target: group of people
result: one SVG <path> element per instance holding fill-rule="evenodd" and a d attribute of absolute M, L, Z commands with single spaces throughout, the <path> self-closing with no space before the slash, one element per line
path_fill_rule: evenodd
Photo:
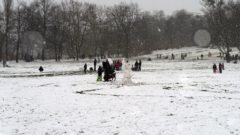
<path fill-rule="evenodd" d="M 113 64 L 116 70 L 119 71 L 122 69 L 122 61 L 118 60 L 114 61 L 113 60 Z"/>
<path fill-rule="evenodd" d="M 101 64 L 103 65 L 104 77 L 103 78 L 105 82 L 107 82 L 111 80 L 116 80 L 116 75 L 115 68 L 113 64 L 110 64 L 108 60 L 107 60 Z M 98 74 L 101 75 L 100 73 L 101 70 L 98 70 L 99 72 Z M 100 77 L 102 76 L 98 76 L 98 78 Z M 99 68 L 101 68 L 100 66 Z"/>
<path fill-rule="evenodd" d="M 225 69 L 224 64 L 225 63 L 219 63 L 218 67 L 215 63 L 213 66 L 213 73 L 217 73 L 218 70 L 221 75 L 223 73 L 221 72 Z"/>
<path fill-rule="evenodd" d="M 138 62 L 137 60 L 133 66 L 132 64 L 132 71 L 141 71 L 142 61 L 140 60 Z"/>
<path fill-rule="evenodd" d="M 92 69 L 92 67 L 88 69 L 88 65 L 86 64 L 84 64 L 84 73 L 86 74 L 88 72 L 97 72 L 97 80 L 98 82 L 103 81 L 107 82 L 109 81 L 116 80 L 116 70 L 118 71 L 122 69 L 123 64 L 121 60 L 116 60 L 111 62 L 111 60 L 110 59 L 110 63 L 108 59 L 105 60 L 107 61 L 103 61 L 101 66 L 98 67 L 98 69 L 97 69 L 97 65 L 98 61 L 95 59 L 94 58 L 93 65 L 94 66 Z M 133 66 L 132 64 L 132 71 L 141 71 L 142 67 L 142 62 L 141 60 L 137 60 Z"/>
<path fill-rule="evenodd" d="M 91 67 L 89 70 L 91 72 L 97 72 L 98 76 L 97 77 L 97 81 L 102 81 L 103 78 L 105 80 L 103 81 L 108 81 L 116 79 L 116 77 L 115 68 L 113 64 L 110 64 L 108 60 L 107 60 L 103 62 L 102 61 L 102 66 L 99 66 L 97 70 L 96 71 L 97 62 L 96 58 L 93 63 L 94 64 L 94 68 Z M 86 63 L 84 66 L 84 73 L 86 74 L 88 72 L 87 65 Z M 104 77 L 103 75 L 104 72 Z"/>
<path fill-rule="evenodd" d="M 90 72 L 94 72 L 92 71 L 96 72 L 97 63 L 97 59 L 94 59 L 94 63 L 93 61 L 94 65 L 93 69 L 91 66 L 89 69 Z M 86 74 L 88 70 L 88 67 L 86 63 L 84 65 L 84 73 Z"/>

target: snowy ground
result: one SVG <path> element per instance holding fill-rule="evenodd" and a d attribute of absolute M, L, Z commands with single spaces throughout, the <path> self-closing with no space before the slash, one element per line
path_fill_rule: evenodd
<path fill-rule="evenodd" d="M 43 63 L 39 62 L 31 63 L 22 63 L 18 64 L 10 63 L 12 67 L 6 69 L 0 68 L 0 135 L 60 135 L 64 134 L 73 135 L 79 135 L 83 134 L 90 135 L 188 135 L 240 135 L 240 70 L 240 64 L 225 64 L 226 69 L 223 74 L 213 74 L 211 68 L 213 62 L 220 62 L 213 59 L 198 61 L 163 60 L 155 60 L 151 62 L 143 61 L 143 72 L 132 72 L 135 85 L 127 86 L 122 86 L 121 83 L 123 72 L 117 73 L 117 81 L 110 83 L 96 83 L 96 75 L 92 74 L 84 75 L 76 72 L 83 67 L 83 63 L 71 62 L 53 63 L 50 61 Z M 39 65 L 43 65 L 46 70 L 45 72 L 46 76 L 41 75 L 37 70 Z M 48 76 L 48 74 L 52 74 L 57 76 Z"/>

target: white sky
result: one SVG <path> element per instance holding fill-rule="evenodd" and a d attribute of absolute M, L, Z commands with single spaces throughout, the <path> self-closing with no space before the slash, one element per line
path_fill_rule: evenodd
<path fill-rule="evenodd" d="M 95 3 L 99 5 L 105 5 L 109 6 L 117 4 L 121 2 L 121 1 L 129 3 L 131 2 L 138 3 L 139 7 L 143 10 L 152 11 L 159 10 L 163 10 L 166 14 L 170 14 L 177 10 L 184 9 L 185 9 L 190 12 L 199 13 L 201 13 L 202 5 L 201 7 L 200 0 L 80 0 L 78 1 L 86 2 Z M 29 2 L 33 0 L 24 0 Z M 63 1 L 61 0 L 53 0 L 56 1 Z"/>
<path fill-rule="evenodd" d="M 129 3 L 131 2 L 138 3 L 139 7 L 144 10 L 152 11 L 157 10 L 163 10 L 166 14 L 170 14 L 177 10 L 181 9 L 185 9 L 190 12 L 202 13 L 200 11 L 202 7 L 200 3 L 200 0 L 81 0 L 84 1 L 94 3 L 101 5 L 113 5 L 118 3 L 122 1 Z"/>

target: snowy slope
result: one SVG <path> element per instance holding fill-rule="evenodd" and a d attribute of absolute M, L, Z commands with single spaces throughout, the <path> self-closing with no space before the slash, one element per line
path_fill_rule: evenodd
<path fill-rule="evenodd" d="M 172 52 L 176 57 L 177 60 L 180 60 L 182 52 L 183 53 L 188 54 L 188 58 L 187 56 L 186 60 L 196 60 L 198 56 L 200 59 L 201 54 L 205 55 L 204 56 L 204 59 L 211 59 L 215 60 L 216 57 L 220 55 L 220 51 L 217 49 L 209 48 L 193 47 L 183 47 L 185 48 L 177 49 L 173 49 L 163 50 L 153 51 L 152 54 L 141 56 L 139 57 L 142 58 L 146 58 L 144 59 L 150 58 L 155 59 L 158 57 L 156 56 L 162 54 L 162 57 L 167 56 L 169 56 L 170 59 L 171 57 Z M 239 50 L 236 48 L 232 48 L 232 52 L 231 53 L 232 55 L 237 54 L 239 54 Z M 208 56 L 209 52 L 212 54 L 212 57 L 209 58 Z"/>
<path fill-rule="evenodd" d="M 121 85 L 123 72 L 117 72 L 117 82 L 102 83 L 96 83 L 96 74 L 89 74 L 85 75 L 81 74 L 72 75 L 44 76 L 35 77 L 27 76 L 29 74 L 39 74 L 37 69 L 39 65 L 43 65 L 49 73 L 56 72 L 79 71 L 85 62 L 72 62 L 66 61 L 59 63 L 46 62 L 24 63 L 17 64 L 11 63 L 12 67 L 7 69 L 0 68 L 0 135 L 61 135 L 65 134 L 70 135 L 173 135 L 240 135 L 240 82 L 240 64 L 225 64 L 226 70 L 221 74 L 213 74 L 211 68 L 213 62 L 220 62 L 219 58 L 213 58 L 200 61 L 179 61 L 163 60 L 143 61 L 143 72 L 132 72 L 134 85 L 126 86 Z M 11 77 L 11 75 L 26 75 L 26 77 L 20 76 Z M 191 47 L 191 51 L 198 51 Z M 173 51 L 177 54 L 179 52 Z M 146 56 L 153 56 L 155 54 Z"/>

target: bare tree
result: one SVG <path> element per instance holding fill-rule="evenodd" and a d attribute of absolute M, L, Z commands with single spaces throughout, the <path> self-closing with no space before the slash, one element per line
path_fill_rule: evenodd
<path fill-rule="evenodd" d="M 10 26 L 10 22 L 12 15 L 13 0 L 3 0 L 4 12 L 4 16 L 5 28 L 4 35 L 5 33 L 4 39 L 5 37 L 5 46 L 3 46 L 3 50 L 1 51 L 5 52 L 3 54 L 3 67 L 5 67 L 8 65 L 6 64 L 8 60 L 8 42 L 9 38 Z"/>
<path fill-rule="evenodd" d="M 35 53 L 27 54 L 35 58 L 44 60 L 45 58 L 50 59 L 55 58 L 57 62 L 63 57 L 74 58 L 78 59 L 84 56 L 102 56 L 119 57 L 123 56 L 127 57 L 147 53 L 157 49 L 173 48 L 194 45 L 192 38 L 193 32 L 204 24 L 206 20 L 197 18 L 195 15 L 184 11 L 178 11 L 174 14 L 170 16 L 165 16 L 163 12 L 152 13 L 148 12 L 141 12 L 141 11 L 136 4 L 129 4 L 123 3 L 110 7 L 101 7 L 93 4 L 80 2 L 76 0 L 65 0 L 61 3 L 53 3 L 53 0 L 35 0 L 31 3 L 22 5 L 21 0 L 17 2 L 15 8 L 10 7 L 11 10 L 8 10 L 10 0 L 4 0 L 5 4 L 5 8 L 4 12 L 0 12 L 0 23 L 4 22 L 4 25 L 1 25 L 2 34 L 0 42 L 4 42 L 1 48 L 5 60 L 3 61 L 16 59 L 16 62 L 24 58 L 26 51 L 28 45 L 31 46 L 30 50 Z M 234 41 L 237 45 L 240 36 L 237 36 L 239 28 L 232 27 L 239 23 L 238 19 L 231 19 L 231 27 L 224 27 L 227 32 L 225 33 L 230 33 L 231 35 L 228 41 Z M 234 18 L 239 18 L 238 9 L 235 3 L 231 6 L 234 7 Z M 37 41 L 27 42 L 32 32 L 39 39 L 33 38 Z M 13 21 L 11 18 L 11 11 L 16 14 Z M 16 27 L 10 27 L 13 23 Z M 8 27 L 5 27 L 7 21 Z M 225 21 L 224 17 L 224 24 L 226 25 Z M 204 16 L 199 17 L 203 18 Z"/>
<path fill-rule="evenodd" d="M 47 28 L 48 18 L 49 12 L 52 5 L 52 2 L 54 1 L 50 0 L 37 0 L 39 10 L 41 14 L 42 22 L 42 31 L 43 37 L 45 41 L 43 42 L 42 53 L 42 59 L 44 62 L 45 58 L 45 51 L 47 43 L 46 36 L 47 32 Z"/>
<path fill-rule="evenodd" d="M 75 52 L 75 56 L 73 56 L 77 59 L 75 60 L 79 60 L 80 56 L 81 50 L 84 44 L 86 34 L 87 34 L 88 25 L 86 21 L 86 10 L 83 3 L 72 0 L 70 0 L 70 4 L 69 9 L 68 8 L 70 18 L 69 19 L 69 30 L 71 34 L 71 42 L 72 48 Z"/>
<path fill-rule="evenodd" d="M 228 63 L 229 62 L 231 61 L 230 51 L 231 53 L 231 46 L 233 46 L 232 37 L 232 32 L 235 30 L 231 30 L 230 26 L 231 26 L 230 20 L 226 14 L 228 9 L 225 1 L 223 0 L 203 0 L 203 3 L 205 7 L 205 15 L 208 21 L 209 28 L 212 36 L 212 43 L 216 46 L 217 46 L 220 51 L 226 55 L 226 59 Z"/>
<path fill-rule="evenodd" d="M 22 10 L 24 2 L 23 4 L 22 1 L 17 0 L 17 16 L 16 14 L 17 18 L 16 16 L 17 20 L 17 38 L 16 53 L 16 63 L 20 62 L 19 61 L 19 52 L 20 46 L 21 36 L 23 23 L 22 20 Z"/>
<path fill-rule="evenodd" d="M 129 5 L 125 3 L 119 3 L 121 4 L 117 5 L 110 9 L 109 13 L 109 17 L 112 21 L 113 23 L 113 27 L 115 27 L 120 30 L 123 34 L 125 41 L 125 45 L 122 47 L 124 47 L 125 57 L 129 57 L 130 48 L 131 40 L 132 33 L 134 29 L 134 24 L 135 24 L 137 19 L 139 15 L 139 10 L 137 5 L 135 4 L 131 4 Z"/>

